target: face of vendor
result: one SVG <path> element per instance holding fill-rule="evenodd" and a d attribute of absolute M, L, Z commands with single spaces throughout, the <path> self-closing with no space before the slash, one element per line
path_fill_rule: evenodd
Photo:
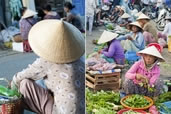
<path fill-rule="evenodd" d="M 64 6 L 64 11 L 67 12 L 69 12 L 69 8 L 65 7 Z"/>
<path fill-rule="evenodd" d="M 145 54 L 143 54 L 143 57 L 146 65 L 150 65 L 154 63 L 155 62 L 157 58 L 151 55 Z"/>
<path fill-rule="evenodd" d="M 134 33 L 138 32 L 139 28 L 136 26 L 132 26 L 132 30 Z"/>

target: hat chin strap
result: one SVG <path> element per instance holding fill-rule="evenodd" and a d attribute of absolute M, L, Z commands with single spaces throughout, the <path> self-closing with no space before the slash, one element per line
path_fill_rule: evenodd
<path fill-rule="evenodd" d="M 144 63 L 146 69 L 149 70 L 151 69 L 159 62 L 157 58 L 154 63 L 150 65 L 147 65 L 145 62 L 144 57 L 142 57 L 142 59 Z"/>

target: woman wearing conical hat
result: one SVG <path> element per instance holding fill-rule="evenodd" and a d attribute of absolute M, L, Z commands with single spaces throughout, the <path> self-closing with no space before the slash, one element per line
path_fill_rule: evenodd
<path fill-rule="evenodd" d="M 36 12 L 35 12 L 29 9 L 25 9 L 25 11 L 23 11 L 23 15 L 19 23 L 21 35 L 23 39 L 24 40 L 28 40 L 28 34 L 33 25 L 37 23 L 37 20 L 33 17 L 38 13 Z"/>
<path fill-rule="evenodd" d="M 137 20 L 142 26 L 144 33 L 143 31 L 144 38 L 146 42 L 146 46 L 147 45 L 150 43 L 157 43 L 158 41 L 157 29 L 154 22 L 152 22 L 150 18 L 144 14 L 142 14 L 144 13 L 140 14 L 138 18 L 137 19 Z"/>
<path fill-rule="evenodd" d="M 129 14 L 125 13 L 121 16 L 121 20 L 120 25 L 122 27 L 127 27 L 128 24 L 132 22 L 131 17 Z"/>
<path fill-rule="evenodd" d="M 130 23 L 129 26 L 132 32 L 123 36 L 118 37 L 117 39 L 121 41 L 121 44 L 123 48 L 127 51 L 132 51 L 137 52 L 144 49 L 145 47 L 145 43 L 144 38 L 142 33 L 142 29 L 141 25 L 137 22 L 132 22 L 134 23 Z"/>
<path fill-rule="evenodd" d="M 99 40 L 98 39 L 98 44 L 100 44 L 107 43 L 108 47 L 103 49 L 103 50 L 99 52 L 102 53 L 104 56 L 105 59 L 106 57 L 111 59 L 115 61 L 114 62 L 117 64 L 119 64 L 123 65 L 125 61 L 124 50 L 121 45 L 119 40 L 116 40 L 116 39 L 118 35 L 118 34 L 107 31 L 104 31 Z"/>
<path fill-rule="evenodd" d="M 50 19 L 52 20 L 45 20 L 41 21 L 34 25 L 30 31 L 29 36 L 29 41 L 30 45 L 33 50 L 39 57 L 35 62 L 22 71 L 13 76 L 12 87 L 17 86 L 19 90 L 23 96 L 23 105 L 25 109 L 28 109 L 38 114 L 85 114 L 85 91 L 84 93 L 85 87 L 85 66 L 84 62 L 79 58 L 84 54 L 85 50 L 85 45 L 84 39 L 81 33 L 77 28 L 70 24 L 64 21 L 56 20 Z M 44 79 L 47 89 L 42 88 L 35 83 L 35 81 L 40 79 Z"/>
<path fill-rule="evenodd" d="M 139 94 L 152 97 L 155 97 L 161 94 L 162 92 L 163 85 L 163 81 L 161 80 L 160 79 L 160 69 L 158 65 L 156 64 L 159 62 L 163 62 L 164 60 L 164 59 L 161 55 L 157 48 L 155 46 L 151 46 L 143 50 L 138 52 L 138 54 L 143 58 L 134 64 L 127 72 L 125 76 L 126 78 L 124 84 L 124 90 L 126 93 L 127 94 Z"/>

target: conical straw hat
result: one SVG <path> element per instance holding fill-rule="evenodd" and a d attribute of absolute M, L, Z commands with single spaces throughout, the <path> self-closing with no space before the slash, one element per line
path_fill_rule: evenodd
<path fill-rule="evenodd" d="M 114 39 L 118 36 L 118 34 L 110 32 L 105 30 L 102 34 L 99 40 L 98 39 L 98 44 L 100 44 L 108 42 Z"/>
<path fill-rule="evenodd" d="M 125 18 L 130 18 L 131 16 L 129 14 L 125 13 L 120 17 L 124 19 Z"/>
<path fill-rule="evenodd" d="M 38 14 L 36 13 L 38 12 L 33 11 L 29 9 L 27 9 L 22 17 L 22 18 L 26 18 L 31 17 Z"/>
<path fill-rule="evenodd" d="M 159 61 L 164 62 L 165 61 L 163 57 L 162 57 L 160 53 L 155 46 L 151 46 L 147 48 L 146 48 L 143 50 L 138 52 L 138 54 L 142 55 L 140 54 L 146 54 L 154 56 L 160 59 L 159 60 Z"/>
<path fill-rule="evenodd" d="M 135 21 L 137 22 L 133 22 L 129 24 L 130 26 L 133 25 L 138 27 L 142 29 L 142 26 L 138 23 L 140 22 Z"/>
<path fill-rule="evenodd" d="M 151 19 L 149 17 L 142 13 L 143 14 L 140 14 L 138 18 L 137 19 L 137 20 L 144 19 Z"/>
<path fill-rule="evenodd" d="M 79 30 L 76 27 L 69 23 L 61 20 L 43 20 L 34 25 L 31 29 L 29 33 L 29 37 L 28 39 L 31 47 L 36 54 L 41 57 L 51 62 L 58 63 L 69 63 L 74 61 L 78 59 L 84 54 L 85 50 L 85 42 L 83 36 Z"/>
<path fill-rule="evenodd" d="M 139 12 L 134 15 L 137 17 L 138 17 L 142 14 L 144 13 L 141 12 Z"/>

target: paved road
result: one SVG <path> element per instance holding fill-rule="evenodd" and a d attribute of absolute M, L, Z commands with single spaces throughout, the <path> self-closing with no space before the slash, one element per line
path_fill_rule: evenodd
<path fill-rule="evenodd" d="M 20 71 L 21 71 L 28 66 L 28 64 L 34 63 L 32 62 L 38 57 L 33 53 L 20 53 L 12 51 L 7 50 L 6 52 L 4 51 L 0 51 L 0 77 L 4 77 L 8 79 L 8 80 L 12 80 L 13 75 Z M 27 111 L 26 110 L 24 114 L 34 114 L 34 113 Z"/>

